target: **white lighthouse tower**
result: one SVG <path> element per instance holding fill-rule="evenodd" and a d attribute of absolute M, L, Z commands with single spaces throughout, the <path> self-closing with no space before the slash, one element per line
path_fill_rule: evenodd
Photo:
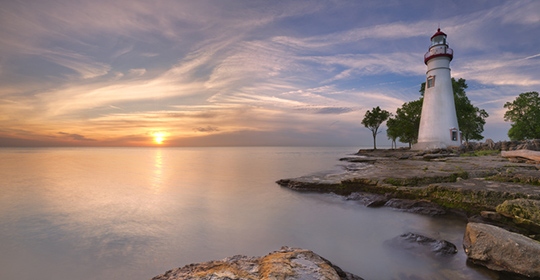
<path fill-rule="evenodd" d="M 461 142 L 455 106 L 449 65 L 453 57 L 453 50 L 449 47 L 446 39 L 447 35 L 439 30 L 431 37 L 431 45 L 428 52 L 424 55 L 424 61 L 427 66 L 427 77 L 423 101 L 421 117 L 418 138 L 418 143 L 412 146 L 414 150 L 426 150 L 442 148 L 443 149 L 449 146 L 459 146 Z"/>

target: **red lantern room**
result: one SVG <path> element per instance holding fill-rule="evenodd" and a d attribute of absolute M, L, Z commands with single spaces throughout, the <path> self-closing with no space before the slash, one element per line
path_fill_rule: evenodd
<path fill-rule="evenodd" d="M 453 50 L 449 47 L 446 39 L 447 35 L 441 31 L 440 32 L 440 27 L 437 32 L 431 37 L 431 45 L 428 52 L 424 56 L 424 60 L 425 64 L 432 58 L 437 57 L 442 57 L 440 56 L 448 57 L 451 61 L 453 58 Z"/>

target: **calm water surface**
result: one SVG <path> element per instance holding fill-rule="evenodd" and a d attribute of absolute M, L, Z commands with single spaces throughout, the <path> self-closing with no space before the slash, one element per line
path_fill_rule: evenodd
<path fill-rule="evenodd" d="M 0 148 L 0 279 L 149 279 L 170 269 L 196 262 L 218 259 L 238 254 L 251 255 L 264 255 L 285 245 L 310 249 L 330 260 L 344 269 L 367 279 L 442 279 L 492 279 L 481 270 L 467 266 L 461 243 L 466 222 L 458 220 L 438 219 L 383 208 L 372 209 L 333 195 L 297 193 L 274 184 L 277 179 L 296 177 L 324 170 L 340 171 L 338 158 L 354 152 L 356 148 L 286 148 L 251 147 L 243 148 Z M 426 258 L 385 246 L 384 241 L 410 231 L 450 241 L 458 246 L 459 252 L 455 257 L 439 259 Z"/>

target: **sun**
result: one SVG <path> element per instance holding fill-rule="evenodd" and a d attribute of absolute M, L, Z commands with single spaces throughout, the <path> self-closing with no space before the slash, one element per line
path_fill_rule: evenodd
<path fill-rule="evenodd" d="M 161 132 L 156 132 L 152 134 L 154 137 L 154 142 L 157 144 L 162 144 L 165 139 L 163 138 L 167 135 L 165 133 Z"/>

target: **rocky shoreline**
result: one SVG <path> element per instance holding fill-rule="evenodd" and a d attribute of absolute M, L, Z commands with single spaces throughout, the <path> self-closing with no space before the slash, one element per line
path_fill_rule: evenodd
<path fill-rule="evenodd" d="M 342 159 L 344 172 L 337 174 L 318 174 L 276 181 L 281 186 L 298 191 L 328 193 L 334 193 L 371 207 L 390 207 L 404 211 L 434 216 L 458 215 L 469 220 L 463 240 L 463 247 L 469 261 L 500 273 L 499 279 L 540 279 L 540 179 L 540 163 L 529 159 L 502 157 L 500 151 L 525 150 L 540 151 L 540 140 L 520 142 L 515 141 L 494 143 L 488 139 L 485 143 L 467 143 L 458 148 L 425 152 L 412 151 L 408 149 L 384 150 L 361 150 L 355 154 Z M 188 265 L 168 271 L 151 280 L 208 279 L 316 279 L 361 280 L 359 276 L 346 272 L 312 251 L 285 246 L 263 257 L 235 256 L 220 260 Z M 438 240 L 410 232 L 387 241 L 388 246 L 401 248 L 415 254 L 422 254 L 437 258 L 443 258 L 458 253 L 456 245 L 444 240 Z"/>
<path fill-rule="evenodd" d="M 540 163 L 526 158 L 503 158 L 499 150 L 514 150 L 525 149 L 531 151 L 540 151 L 540 139 L 521 142 L 495 142 L 488 140 L 484 143 L 469 143 L 453 149 L 422 152 L 407 149 L 385 150 L 361 150 L 354 155 L 340 159 L 346 163 L 344 173 L 307 176 L 276 181 L 280 186 L 299 191 L 333 193 L 344 196 L 348 200 L 356 200 L 370 207 L 390 207 L 406 211 L 429 215 L 459 215 L 470 220 L 463 238 L 465 251 L 470 261 L 496 271 L 508 273 L 515 279 L 540 279 L 540 260 L 537 256 L 540 251 Z M 509 250 L 513 245 L 517 250 Z M 528 268 L 524 270 L 524 262 Z"/>

